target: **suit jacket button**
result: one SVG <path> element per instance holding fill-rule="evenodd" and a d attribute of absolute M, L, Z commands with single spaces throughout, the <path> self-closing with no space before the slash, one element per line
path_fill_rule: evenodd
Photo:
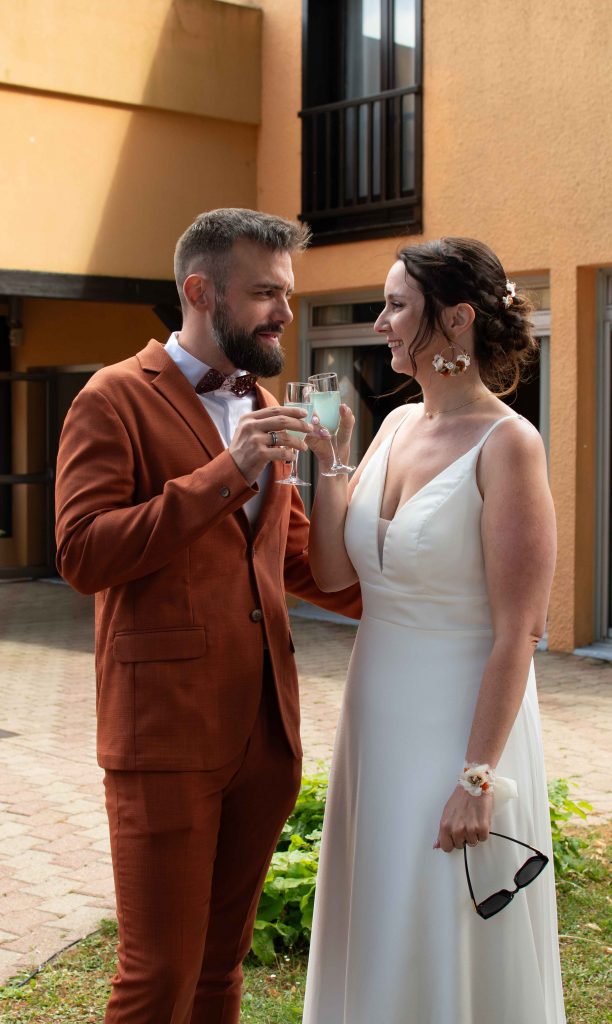
<path fill-rule="evenodd" d="M 257 608 L 250 612 L 250 619 L 254 622 L 258 622 L 262 620 L 263 616 L 261 609 Z"/>
<path fill-rule="evenodd" d="M 219 492 L 222 497 L 226 498 L 230 496 L 230 491 L 229 487 L 225 486 L 221 487 L 220 492 Z"/>

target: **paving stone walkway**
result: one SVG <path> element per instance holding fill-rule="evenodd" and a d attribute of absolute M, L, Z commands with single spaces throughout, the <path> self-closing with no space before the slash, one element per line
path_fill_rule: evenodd
<path fill-rule="evenodd" d="M 112 874 L 102 792 L 102 774 L 95 761 L 95 744 L 92 603 L 59 583 L 28 582 L 0 584 L 0 983 L 18 971 L 28 969 L 95 928 L 101 918 L 114 914 Z M 612 664 L 588 658 L 546 653 L 536 656 L 548 777 L 576 778 L 578 794 L 593 802 L 593 823 L 612 816 L 609 755 L 612 727 Z M 303 735 L 307 769 L 329 759 L 355 628 L 295 617 L 293 627 L 302 686 Z"/>

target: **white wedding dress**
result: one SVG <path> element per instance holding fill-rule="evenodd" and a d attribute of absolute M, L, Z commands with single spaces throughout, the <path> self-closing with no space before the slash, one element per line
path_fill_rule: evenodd
<path fill-rule="evenodd" d="M 541 875 L 496 916 L 486 921 L 474 913 L 465 877 L 463 853 L 434 850 L 440 817 L 463 763 L 482 673 L 493 643 L 480 532 L 482 501 L 475 478 L 479 450 L 502 419 L 491 426 L 479 443 L 436 476 L 397 511 L 379 548 L 380 510 L 393 434 L 385 439 L 365 469 L 353 495 L 346 520 L 346 546 L 361 581 L 364 609 L 352 656 L 334 752 L 321 852 L 303 1024 L 561 1024 L 565 1022 L 558 950 L 556 908 L 546 785 L 534 672 L 531 668 L 525 696 L 498 767 L 498 774 L 517 780 L 519 797 L 497 810 L 492 829 L 530 843 L 552 859 Z M 477 902 L 502 889 L 514 890 L 514 875 L 531 851 L 493 836 L 467 853 Z"/>

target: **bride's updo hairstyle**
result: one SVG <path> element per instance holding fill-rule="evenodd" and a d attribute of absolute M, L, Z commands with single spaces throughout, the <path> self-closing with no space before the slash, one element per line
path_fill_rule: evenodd
<path fill-rule="evenodd" d="M 537 353 L 538 348 L 529 318 L 533 308 L 527 296 L 517 291 L 513 294 L 507 286 L 506 274 L 498 258 L 486 244 L 469 238 L 446 237 L 406 247 L 398 251 L 397 257 L 404 265 L 407 273 L 418 282 L 425 301 L 421 323 L 408 352 L 416 373 L 415 356 L 428 345 L 436 329 L 447 337 L 441 319 L 442 309 L 462 303 L 470 304 L 475 314 L 474 326 L 475 355 L 483 383 L 496 393 L 503 395 L 511 393 L 518 385 L 523 368 Z"/>

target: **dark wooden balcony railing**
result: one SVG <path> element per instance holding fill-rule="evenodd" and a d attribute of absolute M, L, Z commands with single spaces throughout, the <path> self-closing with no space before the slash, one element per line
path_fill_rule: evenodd
<path fill-rule="evenodd" d="M 386 91 L 376 95 L 309 108 L 302 111 L 302 218 L 312 226 L 316 243 L 420 230 L 421 205 L 422 113 L 421 91 L 419 86 Z"/>

